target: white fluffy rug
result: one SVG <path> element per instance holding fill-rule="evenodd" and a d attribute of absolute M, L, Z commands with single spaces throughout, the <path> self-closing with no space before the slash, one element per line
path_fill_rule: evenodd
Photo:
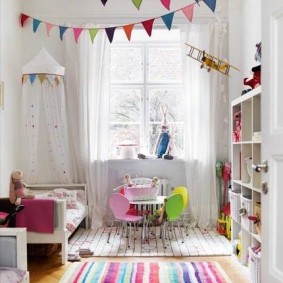
<path fill-rule="evenodd" d="M 116 228 L 112 230 L 112 231 L 109 243 L 107 243 L 108 234 L 110 229 L 111 228 L 107 227 L 96 230 L 87 230 L 80 228 L 78 230 L 69 241 L 69 254 L 74 254 L 81 251 L 80 255 L 83 256 L 108 257 L 125 256 L 207 256 L 216 256 L 231 255 L 232 251 L 232 247 L 230 242 L 225 236 L 217 234 L 217 232 L 213 229 L 202 230 L 197 228 L 188 229 L 188 235 L 183 232 L 184 240 L 184 244 L 179 237 L 175 237 L 178 233 L 177 228 L 174 228 L 170 237 L 166 239 L 166 248 L 164 248 L 162 241 L 158 236 L 150 235 L 148 241 L 142 241 L 142 229 L 140 226 L 136 232 L 136 239 L 133 246 L 133 240 L 130 248 L 128 248 L 126 244 L 127 240 L 125 235 L 121 236 L 116 234 Z"/>

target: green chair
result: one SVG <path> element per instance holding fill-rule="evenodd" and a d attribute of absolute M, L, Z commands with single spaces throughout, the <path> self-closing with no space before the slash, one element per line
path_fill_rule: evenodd
<path fill-rule="evenodd" d="M 167 234 L 169 235 L 169 232 L 168 227 L 171 223 L 172 227 L 174 223 L 177 223 L 179 233 L 182 240 L 182 243 L 184 243 L 184 240 L 182 232 L 180 228 L 179 222 L 178 219 L 179 219 L 184 207 L 183 206 L 183 198 L 181 194 L 177 193 L 169 196 L 166 201 L 165 208 L 166 216 L 166 220 L 164 224 L 162 226 L 161 236 L 162 236 L 164 248 L 166 248 L 165 241 Z"/>
<path fill-rule="evenodd" d="M 187 207 L 189 201 L 189 197 L 188 190 L 186 187 L 182 186 L 179 186 L 173 189 L 172 194 L 181 194 L 183 199 L 183 211 L 180 216 L 183 226 L 185 229 L 187 236 L 188 234 L 188 228 L 189 227 L 185 226 L 184 216 L 190 213 L 184 213 L 184 211 Z"/>

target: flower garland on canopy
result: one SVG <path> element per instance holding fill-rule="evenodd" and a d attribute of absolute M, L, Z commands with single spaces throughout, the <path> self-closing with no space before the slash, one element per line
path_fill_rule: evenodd
<path fill-rule="evenodd" d="M 157 19 L 161 18 L 169 31 L 172 26 L 173 19 L 176 12 L 182 11 L 189 21 L 192 22 L 194 9 L 194 5 L 199 3 L 201 0 L 195 0 L 195 3 L 193 3 L 180 9 L 171 12 L 162 16 L 153 18 L 140 22 L 133 23 L 122 26 L 115 26 L 103 28 L 89 28 L 70 26 L 58 25 L 43 21 L 39 19 L 34 18 L 29 15 L 22 13 L 20 16 L 20 23 L 23 28 L 28 19 L 31 19 L 34 33 L 36 33 L 41 23 L 45 24 L 47 34 L 49 37 L 50 32 L 53 27 L 59 27 L 59 35 L 62 42 L 64 34 L 69 28 L 73 31 L 75 42 L 77 43 L 80 36 L 83 31 L 88 31 L 92 44 L 99 30 L 105 30 L 110 43 L 112 43 L 114 36 L 115 30 L 118 28 L 123 28 L 128 40 L 130 41 L 132 32 L 134 26 L 138 24 L 142 24 L 142 25 L 149 36 L 151 36 L 154 22 Z M 214 13 L 216 4 L 216 0 L 203 0 L 203 1 Z"/>

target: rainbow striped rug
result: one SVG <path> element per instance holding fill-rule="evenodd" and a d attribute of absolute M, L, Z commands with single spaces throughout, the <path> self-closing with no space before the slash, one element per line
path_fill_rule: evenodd
<path fill-rule="evenodd" d="M 90 262 L 76 262 L 72 264 L 63 276 L 59 283 L 99 282 L 110 283 L 168 283 L 192 282 L 205 283 L 231 283 L 231 281 L 217 262 L 144 262 L 119 262 L 97 261 Z"/>

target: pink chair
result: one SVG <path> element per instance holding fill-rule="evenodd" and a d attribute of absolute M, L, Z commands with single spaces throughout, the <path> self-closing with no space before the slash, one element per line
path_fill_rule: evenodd
<path fill-rule="evenodd" d="M 127 246 L 130 247 L 131 232 L 131 228 L 132 224 L 137 224 L 141 222 L 142 219 L 143 221 L 143 216 L 137 215 L 131 215 L 126 213 L 128 212 L 130 205 L 129 200 L 123 195 L 119 193 L 112 193 L 109 198 L 109 204 L 110 208 L 112 211 L 115 219 L 112 221 L 111 228 L 109 232 L 107 243 L 109 243 L 110 238 L 114 222 L 121 222 L 121 227 L 124 222 L 127 226 L 127 237 L 128 241 Z M 134 240 L 135 238 L 135 228 L 134 230 Z"/>

